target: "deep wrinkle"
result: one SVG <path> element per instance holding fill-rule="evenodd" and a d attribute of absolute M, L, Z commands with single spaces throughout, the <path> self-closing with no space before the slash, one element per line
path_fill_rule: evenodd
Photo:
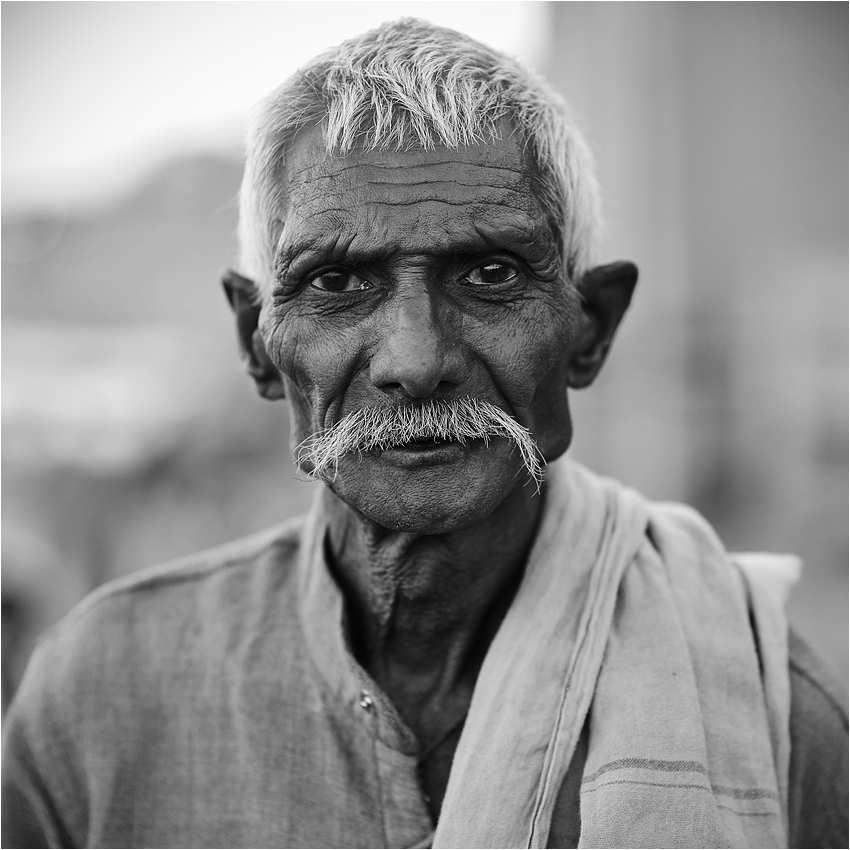
<path fill-rule="evenodd" d="M 529 277 L 539 282 L 560 283 L 560 265 L 558 256 L 551 249 L 551 245 L 541 251 L 538 228 L 533 223 L 515 219 L 498 228 L 490 222 L 474 222 L 474 234 L 451 234 L 450 238 L 435 245 L 432 241 L 411 252 L 432 262 L 436 274 L 444 274 L 450 269 L 503 253 L 512 256 L 527 269 Z M 400 248 L 366 243 L 360 231 L 347 230 L 343 221 L 341 229 L 331 230 L 320 220 L 317 224 L 319 237 L 286 239 L 276 263 L 276 294 L 280 285 L 286 293 L 295 290 L 307 275 L 320 266 L 338 264 L 358 270 L 381 269 L 399 256 Z"/>
<path fill-rule="evenodd" d="M 542 508 L 543 496 L 526 500 L 520 487 L 516 495 L 496 511 L 500 520 L 509 512 L 516 520 L 515 507 L 525 502 L 525 533 L 517 539 L 515 522 L 502 523 L 483 547 L 494 569 L 472 576 L 462 565 L 479 559 L 481 542 L 470 540 L 467 534 L 448 534 L 435 537 L 392 531 L 350 510 L 327 489 L 322 497 L 329 516 L 327 550 L 335 576 L 344 589 L 357 637 L 356 656 L 380 684 L 390 670 L 402 662 L 413 669 L 432 672 L 438 659 L 439 674 L 432 686 L 435 695 L 442 700 L 464 673 L 468 658 L 481 651 L 480 623 L 499 602 L 507 588 L 514 589 L 521 576 Z M 441 565 L 449 563 L 457 566 L 446 572 Z M 456 640 L 461 633 L 467 640 Z"/>

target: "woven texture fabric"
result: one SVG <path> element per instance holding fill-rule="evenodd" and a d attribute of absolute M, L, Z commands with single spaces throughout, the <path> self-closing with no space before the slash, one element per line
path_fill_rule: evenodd
<path fill-rule="evenodd" d="M 419 745 L 386 696 L 351 655 L 344 628 L 344 600 L 323 556 L 327 514 L 318 500 L 311 515 L 246 540 L 123 579 L 99 589 L 42 640 L 3 726 L 3 846 L 214 847 L 430 847 L 435 830 L 419 780 Z M 775 559 L 757 555 L 730 561 L 704 522 L 684 508 L 656 506 L 565 461 L 550 470 L 540 531 L 521 586 L 482 667 L 437 829 L 438 847 L 589 846 L 780 846 L 788 703 L 781 573 Z M 792 802 L 798 846 L 846 846 L 846 712 L 832 706 L 811 663 L 801 666 L 798 650 L 795 762 Z M 759 657 L 748 621 L 748 604 L 758 640 Z"/>
<path fill-rule="evenodd" d="M 585 722 L 589 723 L 589 740 L 581 791 L 581 847 L 787 847 L 786 805 L 789 740 L 788 723 L 787 623 L 783 611 L 784 595 L 796 575 L 796 561 L 787 557 L 758 556 L 758 570 L 745 571 L 730 557 L 703 518 L 683 506 L 651 504 L 617 483 L 596 477 L 571 461 L 549 466 L 546 514 L 519 593 L 486 658 L 455 759 L 434 847 L 546 847 L 556 798 Z M 758 650 L 753 643 L 749 604 L 754 608 Z"/>

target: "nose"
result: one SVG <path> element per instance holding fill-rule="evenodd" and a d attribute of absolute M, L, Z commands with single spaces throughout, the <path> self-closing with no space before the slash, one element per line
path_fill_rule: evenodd
<path fill-rule="evenodd" d="M 423 282 L 414 282 L 400 287 L 382 306 L 378 322 L 378 344 L 370 364 L 370 378 L 374 386 L 388 394 L 420 398 L 444 394 L 462 383 L 465 373 L 464 359 L 457 335 L 458 323 L 453 321 L 452 309 L 434 288 Z"/>

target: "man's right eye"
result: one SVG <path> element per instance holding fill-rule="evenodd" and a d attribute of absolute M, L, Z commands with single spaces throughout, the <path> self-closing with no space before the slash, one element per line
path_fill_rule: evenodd
<path fill-rule="evenodd" d="M 369 289 L 370 285 L 365 279 L 350 271 L 342 269 L 335 269 L 322 272 L 309 280 L 310 285 L 319 290 L 329 292 L 348 292 Z"/>

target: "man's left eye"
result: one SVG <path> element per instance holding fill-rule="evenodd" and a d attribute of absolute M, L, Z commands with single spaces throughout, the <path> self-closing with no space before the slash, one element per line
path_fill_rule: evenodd
<path fill-rule="evenodd" d="M 504 283 L 514 279 L 517 275 L 517 271 L 512 266 L 499 262 L 489 262 L 473 269 L 465 276 L 465 280 L 474 285 L 480 285 Z"/>
<path fill-rule="evenodd" d="M 342 269 L 334 269 L 318 274 L 309 281 L 310 285 L 320 290 L 330 292 L 348 292 L 367 289 L 371 287 L 365 279 L 350 271 Z"/>

